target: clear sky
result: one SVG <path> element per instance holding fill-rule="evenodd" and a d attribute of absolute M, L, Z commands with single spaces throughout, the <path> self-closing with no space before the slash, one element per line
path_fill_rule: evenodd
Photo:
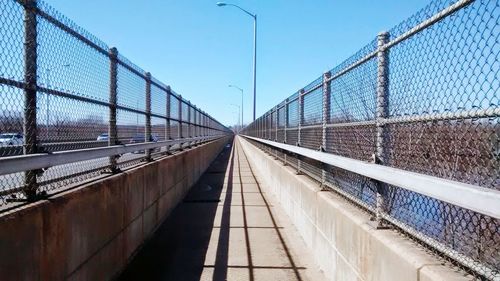
<path fill-rule="evenodd" d="M 252 75 L 253 19 L 232 7 L 217 7 L 213 0 L 44 0 L 76 23 L 108 44 L 118 48 L 119 52 L 163 82 L 172 86 L 175 91 L 226 125 L 231 125 L 237 122 L 237 108 L 230 104 L 241 104 L 240 92 L 227 86 L 233 84 L 245 89 L 244 118 L 247 124 L 252 117 Z M 276 0 L 238 1 L 226 1 L 235 3 L 258 15 L 257 96 L 257 117 L 354 53 L 373 39 L 378 32 L 389 29 L 413 14 L 426 5 L 430 0 L 310 0 Z"/>

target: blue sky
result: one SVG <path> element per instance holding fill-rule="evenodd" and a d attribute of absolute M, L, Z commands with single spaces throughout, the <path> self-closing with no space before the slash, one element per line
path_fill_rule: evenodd
<path fill-rule="evenodd" d="M 235 88 L 228 88 L 228 84 L 238 85 L 245 90 L 244 120 L 247 124 L 252 117 L 252 19 L 238 10 L 230 7 L 217 7 L 214 0 L 151 0 L 143 1 L 121 0 L 44 0 L 76 23 L 102 40 L 110 46 L 116 46 L 121 54 L 165 83 L 171 85 L 173 89 L 226 125 L 234 124 L 237 120 L 236 108 L 230 104 L 240 104 L 241 96 Z M 319 1 L 279 0 L 261 1 L 231 1 L 258 15 L 257 117 L 285 98 L 344 60 L 372 40 L 378 32 L 389 29 L 413 14 L 426 5 L 428 0 L 401 1 L 395 0 Z"/>

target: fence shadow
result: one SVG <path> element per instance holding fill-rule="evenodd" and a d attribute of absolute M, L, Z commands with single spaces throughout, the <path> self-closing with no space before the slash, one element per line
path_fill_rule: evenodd
<path fill-rule="evenodd" d="M 218 264 L 227 264 L 229 241 L 229 224 L 232 189 L 233 158 L 231 157 L 232 145 L 227 145 L 221 153 L 188 194 L 182 203 L 177 206 L 167 220 L 164 222 L 117 279 L 122 281 L 129 280 L 200 280 L 203 271 L 206 255 L 212 234 L 215 217 L 219 203 L 222 199 L 225 174 L 229 173 L 226 191 L 226 199 L 223 205 L 221 225 L 217 251 Z M 217 276 L 226 276 L 226 267 L 220 267 L 217 272 Z"/>

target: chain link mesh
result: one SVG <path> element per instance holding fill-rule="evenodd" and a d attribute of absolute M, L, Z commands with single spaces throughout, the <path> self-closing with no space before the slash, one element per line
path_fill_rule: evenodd
<path fill-rule="evenodd" d="M 25 154 L 46 153 L 102 147 L 113 145 L 163 141 L 168 138 L 177 139 L 179 135 L 179 111 L 182 111 L 183 137 L 196 136 L 217 136 L 228 134 L 228 129 L 208 115 L 203 116 L 191 105 L 184 101 L 180 103 L 180 96 L 154 77 L 149 78 L 142 69 L 114 50 L 41 0 L 33 1 L 0 0 L 0 159 Z M 20 172 L 0 175 L 0 209 L 8 207 L 11 201 L 34 200 L 54 191 L 69 187 L 100 175 L 106 171 L 116 171 L 139 163 L 147 158 L 145 150 L 119 155 L 115 164 L 112 156 L 50 167 L 41 170 Z M 166 146 L 150 151 L 156 156 L 168 151 Z M 149 139 L 145 136 L 147 120 L 151 126 Z M 110 135 L 112 126 L 116 129 L 117 139 Z M 188 122 L 192 123 L 190 132 L 186 131 Z M 111 122 L 116 111 L 116 126 Z M 179 149 L 181 145 L 170 146 L 171 150 Z M 167 96 L 170 96 L 170 105 L 167 111 Z M 149 87 L 151 95 L 149 100 L 146 93 Z"/>
<path fill-rule="evenodd" d="M 378 164 L 500 191 L 500 95 L 499 62 L 500 46 L 498 40 L 500 9 L 499 1 L 431 1 L 431 3 L 411 17 L 389 31 L 388 40 L 378 49 L 378 39 L 373 40 L 358 52 L 330 71 L 325 81 L 320 77 L 304 88 L 302 105 L 297 93 L 283 102 L 288 108 L 288 116 L 283 117 L 280 104 L 277 115 L 288 120 L 285 143 L 318 150 L 326 136 L 326 153 Z M 380 207 L 377 202 L 377 191 L 384 199 L 383 219 L 389 224 L 463 268 L 476 279 L 496 280 L 500 278 L 500 223 L 498 219 L 429 197 L 397 186 L 389 185 L 384 189 L 373 179 L 336 167 L 325 165 L 258 142 L 251 142 L 281 160 L 297 168 L 297 162 L 301 160 L 300 171 L 342 195 L 375 216 Z M 274 115 L 274 108 L 245 128 L 244 134 L 269 140 L 269 117 Z M 324 100 L 323 93 L 330 95 Z"/>

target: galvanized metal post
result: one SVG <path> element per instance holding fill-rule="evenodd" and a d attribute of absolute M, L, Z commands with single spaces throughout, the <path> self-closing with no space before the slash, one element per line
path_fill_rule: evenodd
<path fill-rule="evenodd" d="M 187 132 L 188 136 L 186 137 L 191 138 L 192 138 L 192 127 L 193 129 L 192 122 L 192 108 L 191 103 L 192 102 L 188 101 L 188 109 L 187 116 L 188 124 L 187 122 L 188 127 Z M 190 140 L 188 143 L 188 147 L 189 147 L 193 144 L 192 143 Z"/>
<path fill-rule="evenodd" d="M 263 138 L 263 129 L 262 116 L 260 116 L 258 120 L 259 120 L 258 127 L 258 136 L 259 138 Z"/>
<path fill-rule="evenodd" d="M 259 135 L 259 138 L 263 138 L 264 136 L 263 129 L 264 131 L 263 119 L 261 116 L 259 119 L 259 127 L 258 131 Z"/>
<path fill-rule="evenodd" d="M 286 145 L 288 140 L 287 137 L 287 133 L 289 121 L 289 98 L 288 98 L 285 100 L 284 111 L 285 118 L 284 123 L 284 142 Z M 287 165 L 288 163 L 287 158 L 287 154 L 285 151 L 284 156 L 284 165 Z"/>
<path fill-rule="evenodd" d="M 194 130 L 193 137 L 198 137 L 198 111 L 196 106 L 193 106 L 194 110 Z M 197 140 L 193 143 L 197 144 L 198 142 Z"/>
<path fill-rule="evenodd" d="M 206 137 L 207 133 L 206 135 L 206 117 L 203 111 L 200 113 L 202 114 L 201 119 L 202 117 L 202 129 L 201 127 L 202 132 L 202 136 L 205 137 Z"/>
<path fill-rule="evenodd" d="M 37 153 L 37 114 L 36 110 L 37 106 L 37 27 L 36 12 L 37 4 L 36 0 L 26 0 L 24 4 L 24 55 L 24 114 L 23 131 L 25 139 L 25 143 L 23 149 L 23 154 L 33 154 Z M 25 181 L 23 191 L 28 201 L 32 201 L 36 200 L 38 188 L 36 174 L 36 170 L 24 171 Z"/>
<path fill-rule="evenodd" d="M 278 112 L 279 110 L 278 106 L 275 106 L 275 112 L 274 110 L 275 118 L 275 136 L 274 141 L 277 142 L 278 138 L 278 130 L 279 120 L 279 116 Z"/>
<path fill-rule="evenodd" d="M 109 105 L 109 113 L 108 136 L 108 146 L 112 146 L 117 144 L 118 140 L 117 125 L 117 62 L 118 52 L 116 48 L 111 48 L 109 51 L 110 64 Z M 109 156 L 110 168 L 111 173 L 115 173 L 119 171 L 117 164 L 117 156 Z"/>
<path fill-rule="evenodd" d="M 382 120 L 388 116 L 388 56 L 386 48 L 385 50 L 385 45 L 388 41 L 390 35 L 386 32 L 378 33 L 377 42 L 378 40 L 377 63 L 377 104 L 376 121 L 377 125 L 376 138 L 376 151 L 375 162 L 382 165 L 386 165 L 386 149 L 387 135 L 386 128 Z M 388 189 L 387 184 L 380 182 L 377 183 L 376 208 L 376 219 L 377 227 L 384 227 L 382 217 L 386 210 L 386 204 L 385 199 Z"/>
<path fill-rule="evenodd" d="M 267 138 L 268 140 L 272 140 L 272 112 L 268 112 L 267 117 L 267 119 L 266 119 L 268 123 Z M 270 156 L 271 152 L 272 149 L 269 145 L 267 148 L 269 154 Z"/>
<path fill-rule="evenodd" d="M 304 98 L 303 100 L 304 94 L 304 89 L 299 90 L 298 101 L 298 109 L 299 113 L 298 124 L 298 137 L 297 146 L 301 146 L 301 131 L 304 120 L 304 105 L 303 107 Z M 297 174 L 301 174 L 302 163 L 301 165 L 302 160 L 298 159 L 297 166 Z"/>
<path fill-rule="evenodd" d="M 196 137 L 200 136 L 200 120 L 201 115 L 199 111 L 195 105 L 195 110 L 196 114 L 195 117 L 196 117 L 195 121 L 196 127 Z"/>
<path fill-rule="evenodd" d="M 275 113 L 275 132 L 274 141 L 277 142 L 278 138 L 278 133 L 279 117 L 278 110 L 279 112 L 278 106 L 275 106 L 274 115 Z M 278 159 L 278 149 L 275 149 L 275 159 Z"/>
<path fill-rule="evenodd" d="M 264 115 L 260 117 L 260 137 L 264 139 L 266 138 L 266 116 Z"/>
<path fill-rule="evenodd" d="M 263 138 L 266 139 L 267 139 L 267 128 L 268 124 L 266 123 L 268 123 L 267 118 L 267 114 L 268 113 L 264 114 L 263 118 L 264 128 L 264 134 Z"/>
<path fill-rule="evenodd" d="M 327 72 L 323 74 L 323 82 L 322 86 L 323 92 L 322 105 L 323 103 L 322 112 L 322 141 L 320 149 L 322 151 L 326 151 L 327 141 L 327 125 L 330 120 L 330 105 L 331 107 L 330 101 L 331 93 L 330 82 L 331 72 Z M 326 165 L 322 164 L 321 186 L 324 188 L 326 184 L 327 171 L 326 170 Z"/>
<path fill-rule="evenodd" d="M 145 99 L 145 115 L 146 119 L 145 124 L 145 142 L 153 141 L 152 140 L 151 118 L 151 75 L 149 72 L 145 73 L 146 80 Z M 148 163 L 152 160 L 151 155 L 151 149 L 147 149 L 146 148 L 145 153 L 146 154 L 145 159 Z"/>
<path fill-rule="evenodd" d="M 171 119 L 170 121 L 171 115 L 171 92 L 170 86 L 167 86 L 166 97 L 166 119 L 167 117 L 166 124 L 165 140 L 170 140 L 172 139 L 171 134 Z M 170 145 L 167 145 L 166 148 L 167 155 L 168 154 L 170 149 Z"/>
<path fill-rule="evenodd" d="M 179 120 L 178 125 L 178 139 L 180 139 L 183 137 L 182 130 L 182 96 L 179 95 L 178 98 L 179 102 L 178 103 L 178 116 Z M 179 149 L 182 150 L 183 144 L 181 143 L 179 143 Z"/>

